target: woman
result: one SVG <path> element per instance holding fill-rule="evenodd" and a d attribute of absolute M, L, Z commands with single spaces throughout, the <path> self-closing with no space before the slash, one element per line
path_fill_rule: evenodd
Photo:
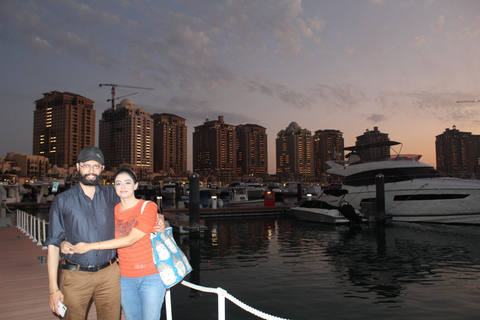
<path fill-rule="evenodd" d="M 134 192 L 138 186 L 135 175 L 131 170 L 123 169 L 117 172 L 114 178 L 114 187 L 121 201 L 115 208 L 115 239 L 92 243 L 79 243 L 74 246 L 74 252 L 82 254 L 92 250 L 117 249 L 121 274 L 121 304 L 127 320 L 140 319 L 145 320 L 149 319 L 156 320 L 160 319 L 162 306 L 165 293 L 165 289 L 153 261 L 152 254 L 152 249 L 149 236 L 156 224 L 157 216 L 157 205 L 149 200 L 142 212 L 142 207 L 145 201 L 136 198 Z"/>

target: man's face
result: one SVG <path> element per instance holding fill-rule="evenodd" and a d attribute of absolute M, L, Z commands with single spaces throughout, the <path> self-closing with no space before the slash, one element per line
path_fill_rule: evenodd
<path fill-rule="evenodd" d="M 80 180 L 80 182 L 84 185 L 90 186 L 94 186 L 98 185 L 101 179 L 101 174 L 103 167 L 99 162 L 92 160 L 90 161 L 77 163 L 78 176 Z"/>

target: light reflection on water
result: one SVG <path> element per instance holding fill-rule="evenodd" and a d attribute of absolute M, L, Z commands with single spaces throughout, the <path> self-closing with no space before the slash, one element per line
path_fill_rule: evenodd
<path fill-rule="evenodd" d="M 480 266 L 480 250 L 477 245 L 480 239 L 480 226 L 460 226 L 413 224 L 395 224 L 384 229 L 371 226 L 351 228 L 347 226 L 338 227 L 312 223 L 301 222 L 289 217 L 251 218 L 205 220 L 209 230 L 203 239 L 178 239 L 182 247 L 190 255 L 194 270 L 187 280 L 208 287 L 221 287 L 245 303 L 264 312 L 289 319 L 360 319 L 384 317 L 390 319 L 477 319 L 480 309 L 480 298 L 478 277 Z M 174 319 L 216 319 L 217 297 L 213 294 L 198 294 L 180 285 L 172 290 Z M 259 319 L 227 302 L 227 319 Z"/>

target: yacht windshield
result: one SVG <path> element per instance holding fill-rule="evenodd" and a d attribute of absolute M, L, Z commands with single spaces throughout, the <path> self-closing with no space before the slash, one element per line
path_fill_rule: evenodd
<path fill-rule="evenodd" d="M 344 184 L 352 186 L 372 185 L 376 184 L 375 179 L 378 174 L 384 174 L 384 183 L 390 183 L 394 182 L 405 181 L 421 178 L 433 178 L 440 177 L 444 176 L 433 168 L 429 167 L 416 167 L 414 168 L 399 168 L 377 169 L 358 173 L 346 177 Z"/>

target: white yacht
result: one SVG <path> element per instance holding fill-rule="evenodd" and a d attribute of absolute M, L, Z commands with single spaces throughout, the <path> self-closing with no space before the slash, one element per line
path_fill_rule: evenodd
<path fill-rule="evenodd" d="M 347 203 L 344 199 L 348 191 L 343 189 L 333 190 L 326 189 L 328 190 L 322 190 L 317 199 L 303 201 L 301 205 L 290 208 L 292 213 L 298 220 L 332 224 L 340 224 L 359 223 L 364 222 L 364 218 L 360 211 Z M 335 205 L 323 201 L 323 196 L 338 197 L 338 203 Z"/>
<path fill-rule="evenodd" d="M 239 189 L 246 190 L 247 194 L 247 196 L 251 199 L 263 199 L 265 191 L 267 191 L 267 187 L 265 187 L 262 183 L 256 182 L 250 182 L 246 181 L 248 182 L 234 182 L 230 183 L 228 187 L 229 191 L 234 191 Z"/>
<path fill-rule="evenodd" d="M 376 196 L 376 176 L 380 174 L 384 175 L 385 203 L 385 214 L 391 215 L 393 221 L 475 224 L 480 224 L 480 180 L 475 179 L 471 180 L 447 177 L 443 176 L 430 165 L 418 161 L 422 155 L 397 155 L 385 160 L 368 162 L 361 162 L 353 152 L 349 163 L 341 164 L 330 161 L 326 162 L 331 168 L 326 171 L 330 174 L 344 177 L 343 188 L 349 191 L 344 200 L 358 209 L 375 206 Z M 384 145 L 393 146 L 399 142 L 388 141 Z M 345 150 L 352 150 L 353 146 Z"/>

